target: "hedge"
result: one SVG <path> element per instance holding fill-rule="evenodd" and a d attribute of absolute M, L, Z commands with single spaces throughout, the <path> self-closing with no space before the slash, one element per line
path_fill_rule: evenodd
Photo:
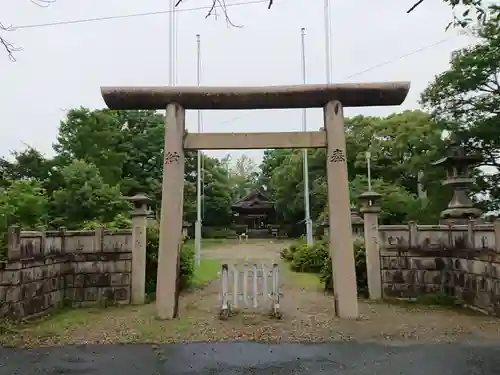
<path fill-rule="evenodd" d="M 281 258 L 290 262 L 290 267 L 293 272 L 302 272 L 317 273 L 324 285 L 325 291 L 333 291 L 332 268 L 332 263 L 328 248 L 328 242 L 320 240 L 316 241 L 313 246 L 309 247 L 302 239 L 294 243 L 281 251 Z M 362 241 L 354 241 L 355 264 L 358 292 L 359 295 L 366 296 L 368 291 L 367 284 L 366 255 L 365 247 Z"/>
<path fill-rule="evenodd" d="M 156 290 L 158 259 L 159 239 L 159 232 L 158 228 L 147 228 L 147 235 L 146 260 L 146 294 L 153 296 Z M 180 289 L 183 290 L 189 288 L 192 282 L 194 273 L 194 263 L 195 253 L 193 245 L 188 245 L 184 242 L 181 247 L 180 262 Z"/>

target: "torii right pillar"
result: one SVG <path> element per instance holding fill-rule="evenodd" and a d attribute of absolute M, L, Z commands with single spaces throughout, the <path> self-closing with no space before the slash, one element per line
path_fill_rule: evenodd
<path fill-rule="evenodd" d="M 359 314 L 358 306 L 357 289 L 351 217 L 348 178 L 343 108 L 340 101 L 335 100 L 327 103 L 324 108 L 324 114 L 325 130 L 327 134 L 327 174 L 329 229 L 329 250 L 332 262 L 335 314 L 341 318 L 357 318 Z"/>

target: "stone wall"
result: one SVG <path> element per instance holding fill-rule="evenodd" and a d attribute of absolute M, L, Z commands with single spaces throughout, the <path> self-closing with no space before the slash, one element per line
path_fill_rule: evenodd
<path fill-rule="evenodd" d="M 77 306 L 99 304 L 130 303 L 132 256 L 132 230 L 124 230 L 111 233 L 102 229 L 90 231 L 21 231 L 16 227 L 10 227 L 9 231 L 8 252 L 8 260 L 0 263 L 0 318 L 22 319 L 35 316 L 65 305 Z"/>
<path fill-rule="evenodd" d="M 383 295 L 393 297 L 414 297 L 428 293 L 442 293 L 458 297 L 466 304 L 483 312 L 500 316 L 500 221 L 490 224 L 477 224 L 471 221 L 466 225 L 418 225 L 414 223 L 406 225 L 380 226 L 379 231 Z"/>

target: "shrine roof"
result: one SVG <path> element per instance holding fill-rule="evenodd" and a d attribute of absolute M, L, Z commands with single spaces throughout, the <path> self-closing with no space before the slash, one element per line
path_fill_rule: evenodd
<path fill-rule="evenodd" d="M 274 205 L 268 196 L 263 191 L 259 189 L 255 189 L 244 197 L 235 202 L 232 206 L 233 209 L 251 209 L 272 208 Z"/>

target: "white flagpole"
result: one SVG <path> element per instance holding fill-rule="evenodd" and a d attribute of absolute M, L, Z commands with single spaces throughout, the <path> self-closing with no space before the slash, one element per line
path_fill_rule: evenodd
<path fill-rule="evenodd" d="M 304 148 L 303 153 L 303 165 L 304 187 L 304 197 L 305 213 L 306 235 L 307 242 L 308 246 L 313 246 L 312 221 L 310 215 L 310 198 L 309 187 L 308 164 L 308 150 Z M 306 68 L 305 45 L 305 28 L 301 28 L 301 53 L 302 79 L 304 84 L 306 84 Z M 302 110 L 302 129 L 305 133 L 307 130 L 307 113 L 305 107 Z"/>
<path fill-rule="evenodd" d="M 173 81 L 174 79 L 174 85 L 178 85 L 178 68 L 177 70 L 178 64 L 178 36 L 179 28 L 178 30 L 179 16 L 177 10 L 177 8 L 174 3 L 173 15 L 174 35 L 173 34 L 174 42 L 174 46 L 173 50 L 174 56 L 174 73 L 173 71 L 174 76 Z"/>
<path fill-rule="evenodd" d="M 201 150 L 198 150 L 197 155 L 197 217 L 195 225 L 195 260 L 197 265 L 199 265 L 201 260 L 201 256 L 202 218 L 202 178 L 201 174 L 202 170 L 202 154 Z M 196 35 L 197 47 L 197 86 L 200 86 L 201 78 L 201 42 L 200 35 L 198 34 Z M 197 129 L 198 133 L 201 133 L 201 111 L 197 109 Z"/>
<path fill-rule="evenodd" d="M 330 39 L 331 35 L 330 16 L 330 0 L 324 0 L 324 25 L 325 31 L 324 29 L 325 35 L 325 68 L 326 82 L 327 84 L 331 83 L 331 56 L 330 43 L 331 43 Z"/>
<path fill-rule="evenodd" d="M 176 70 L 175 64 L 176 60 L 175 55 L 175 39 L 176 35 L 175 20 L 176 15 L 175 12 L 175 0 L 170 0 L 169 9 L 169 85 L 174 87 L 175 83 L 175 68 Z"/>
<path fill-rule="evenodd" d="M 365 155 L 366 156 L 367 168 L 368 187 L 368 191 L 372 191 L 371 177 L 371 154 L 368 150 Z"/>

